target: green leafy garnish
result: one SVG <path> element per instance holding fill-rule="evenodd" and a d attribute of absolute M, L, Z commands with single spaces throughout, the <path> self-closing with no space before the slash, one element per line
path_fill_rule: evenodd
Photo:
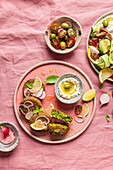
<path fill-rule="evenodd" d="M 56 82 L 56 81 L 59 77 L 60 76 L 53 75 L 48 77 L 47 77 L 45 81 L 47 83 L 52 84 Z"/>
<path fill-rule="evenodd" d="M 33 88 L 33 84 L 26 84 L 27 87 L 32 88 Z"/>
<path fill-rule="evenodd" d="M 110 120 L 110 116 L 108 115 L 106 115 L 106 118 L 109 123 Z"/>
<path fill-rule="evenodd" d="M 112 68 L 113 68 L 113 66 L 109 67 Z"/>
<path fill-rule="evenodd" d="M 54 132 L 58 133 L 59 131 L 60 133 L 60 129 L 55 129 Z"/>
<path fill-rule="evenodd" d="M 109 95 L 110 93 L 111 92 L 106 93 Z"/>
<path fill-rule="evenodd" d="M 99 89 L 101 89 L 103 87 L 103 83 L 100 83 L 99 85 Z"/>
<path fill-rule="evenodd" d="M 37 106 L 35 111 L 34 109 L 34 113 L 38 113 L 43 111 L 43 108 L 38 109 L 40 108 L 38 107 Z"/>

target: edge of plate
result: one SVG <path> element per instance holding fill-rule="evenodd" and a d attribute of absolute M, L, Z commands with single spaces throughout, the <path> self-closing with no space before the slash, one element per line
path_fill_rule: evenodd
<path fill-rule="evenodd" d="M 26 71 L 20 79 L 16 87 L 14 95 L 14 109 L 16 117 L 19 123 L 26 133 L 30 135 L 33 138 L 41 142 L 49 144 L 59 144 L 64 143 L 70 141 L 74 139 L 83 133 L 87 128 L 90 124 L 93 118 L 96 107 L 96 96 L 94 99 L 94 106 L 92 114 L 90 119 L 86 126 L 79 132 L 71 137 L 67 138 L 68 139 L 64 139 L 57 141 L 50 141 L 38 138 L 38 137 L 29 132 L 29 130 L 25 127 L 20 118 L 17 111 L 16 106 L 16 96 L 18 88 L 21 82 L 26 75 L 31 71 L 37 67 L 42 66 L 40 65 L 51 64 L 63 64 L 73 68 L 77 70 L 85 77 L 89 84 L 92 89 L 93 87 L 93 85 L 89 78 L 82 70 L 75 66 L 69 63 L 63 61 L 51 60 L 49 61 L 42 62 L 40 63 L 35 65 Z"/>
<path fill-rule="evenodd" d="M 113 15 L 113 11 L 108 11 L 110 12 L 105 13 L 98 18 L 93 24 L 91 27 L 98 23 L 100 21 L 104 18 L 110 15 Z M 92 67 L 94 68 L 95 72 L 99 74 L 99 72 L 91 61 L 89 61 Z M 89 36 L 91 32 L 91 29 L 90 29 L 88 34 L 86 48 L 88 52 L 88 44 Z M 112 83 L 113 81 L 113 79 L 109 78 L 107 80 L 111 81 Z M 88 56 L 88 53 L 87 54 Z"/>

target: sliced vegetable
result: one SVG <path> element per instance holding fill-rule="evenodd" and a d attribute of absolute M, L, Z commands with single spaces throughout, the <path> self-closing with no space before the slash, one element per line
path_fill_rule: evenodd
<path fill-rule="evenodd" d="M 110 54 L 108 59 L 110 64 L 113 64 L 113 49 L 110 53 Z"/>
<path fill-rule="evenodd" d="M 88 115 L 89 111 L 89 105 L 86 103 L 85 102 L 82 106 L 82 112 L 77 116 L 80 118 L 84 117 L 83 116 L 83 113 L 86 117 Z M 82 114 L 81 115 L 81 113 L 82 113 Z"/>
<path fill-rule="evenodd" d="M 105 54 L 110 50 L 111 46 L 111 41 L 107 38 L 105 38 L 99 41 L 99 43 L 98 48 L 99 46 L 99 51 L 103 54 Z"/>
<path fill-rule="evenodd" d="M 60 38 L 64 38 L 66 34 L 66 30 L 62 29 L 60 29 L 58 33 L 58 37 Z"/>
<path fill-rule="evenodd" d="M 109 101 L 110 99 L 108 94 L 105 93 L 101 95 L 100 98 L 100 107 L 105 104 L 109 103 Z"/>
<path fill-rule="evenodd" d="M 69 37 L 71 37 L 75 38 L 76 36 L 76 31 L 73 29 L 69 29 L 68 32 Z"/>
<path fill-rule="evenodd" d="M 55 38 L 51 40 L 51 42 L 52 46 L 56 49 L 59 49 L 60 47 L 60 41 L 57 39 Z"/>
<path fill-rule="evenodd" d="M 44 99 L 46 95 L 45 91 L 43 91 L 42 95 L 38 98 L 40 99 Z"/>
<path fill-rule="evenodd" d="M 50 28 L 51 30 L 51 32 L 56 33 L 57 33 L 59 26 L 59 24 L 57 23 L 53 23 Z"/>
<path fill-rule="evenodd" d="M 97 32 L 101 29 L 99 28 L 104 26 L 102 25 L 104 24 L 100 23 L 98 24 L 97 24 L 91 28 L 92 30 L 92 32 Z"/>
<path fill-rule="evenodd" d="M 81 117 L 79 119 L 78 115 L 74 115 L 74 119 L 77 123 L 81 123 L 84 122 L 85 118 L 85 115 L 82 111 L 81 113 Z"/>
<path fill-rule="evenodd" d="M 102 58 L 104 60 L 105 66 L 104 67 L 106 68 L 110 66 L 110 64 L 108 60 L 108 55 L 106 54 L 104 55 L 103 55 L 99 58 Z"/>
<path fill-rule="evenodd" d="M 78 115 L 82 112 L 82 106 L 81 105 L 77 105 L 75 109 L 75 114 Z"/>
<path fill-rule="evenodd" d="M 68 48 L 70 48 L 74 46 L 75 44 L 75 40 L 72 36 L 71 38 L 68 38 L 66 42 Z"/>
<path fill-rule="evenodd" d="M 35 113 L 33 111 L 29 111 L 25 114 L 25 118 L 28 120 L 30 120 L 31 116 Z"/>
<path fill-rule="evenodd" d="M 38 98 L 42 96 L 44 89 L 42 88 L 41 87 L 40 91 L 36 91 L 35 93 L 31 93 L 31 95 Z"/>

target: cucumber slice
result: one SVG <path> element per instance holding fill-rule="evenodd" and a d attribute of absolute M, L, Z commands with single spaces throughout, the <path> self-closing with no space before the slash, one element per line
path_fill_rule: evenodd
<path fill-rule="evenodd" d="M 113 51 L 111 51 L 109 56 L 108 59 L 109 63 L 112 64 L 113 64 Z"/>
<path fill-rule="evenodd" d="M 99 51 L 103 54 L 105 54 L 109 51 L 111 47 L 111 43 L 110 39 L 106 38 L 105 38 L 99 41 L 99 43 L 98 48 L 99 46 Z"/>
<path fill-rule="evenodd" d="M 104 55 L 101 56 L 101 57 L 104 61 L 105 65 L 105 69 L 106 68 L 110 66 L 110 62 L 108 60 L 108 55 L 106 54 Z"/>
<path fill-rule="evenodd" d="M 98 59 L 93 63 L 102 69 L 105 68 L 105 63 L 102 57 L 98 57 L 100 58 Z"/>
<path fill-rule="evenodd" d="M 96 25 L 92 27 L 92 32 L 98 32 L 100 29 L 100 27 L 103 27 L 103 24 L 101 23 L 97 24 Z"/>

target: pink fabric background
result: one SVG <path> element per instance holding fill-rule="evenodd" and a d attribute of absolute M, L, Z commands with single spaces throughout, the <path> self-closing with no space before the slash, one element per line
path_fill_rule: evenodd
<path fill-rule="evenodd" d="M 113 84 L 106 81 L 101 91 L 98 87 L 99 81 L 97 75 L 93 70 L 88 61 L 86 53 L 86 41 L 89 30 L 95 20 L 106 12 L 113 10 L 113 0 L 101 0 L 103 1 L 95 0 L 82 0 L 78 1 L 74 0 L 66 0 L 64 1 L 58 0 L 2 0 L 0 2 L 0 104 L 0 121 L 9 121 L 15 124 L 20 129 L 21 139 L 19 145 L 14 151 L 9 154 L 0 154 L 0 169 L 3 170 L 49 170 L 73 170 L 78 169 L 82 170 L 86 169 L 100 169 L 113 170 L 113 120 L 111 112 L 113 108 L 113 99 L 110 92 L 110 103 L 102 108 L 99 107 L 99 96 L 104 92 L 113 91 Z M 37 63 L 48 60 L 62 60 L 75 65 L 82 69 L 89 77 L 92 80 L 94 87 L 97 91 L 97 106 L 94 118 L 88 129 L 80 136 L 76 139 L 64 144 L 56 145 L 47 145 L 34 140 L 25 133 L 19 125 L 15 117 L 13 106 L 13 98 L 15 89 L 18 82 L 24 72 Z M 44 32 L 47 25 L 51 20 L 62 15 L 68 15 L 78 20 L 83 28 L 83 38 L 78 48 L 72 53 L 65 55 L 59 55 L 52 52 L 48 49 L 44 40 Z M 111 119 L 109 123 L 106 120 L 105 115 L 107 114 L 111 115 Z"/>

